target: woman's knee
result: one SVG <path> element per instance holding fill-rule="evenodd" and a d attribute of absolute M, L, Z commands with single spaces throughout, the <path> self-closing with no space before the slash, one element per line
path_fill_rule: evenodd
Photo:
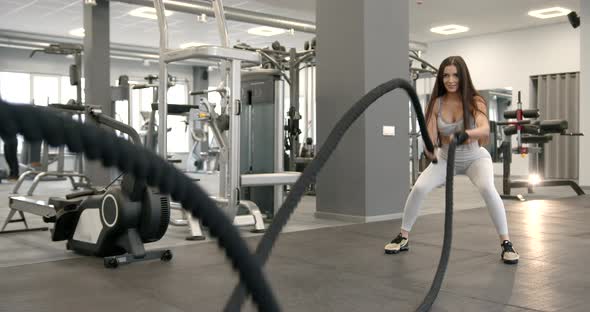
<path fill-rule="evenodd" d="M 425 199 L 428 195 L 431 192 L 436 188 L 442 185 L 444 185 L 444 183 L 433 183 L 436 181 L 430 181 L 431 183 L 417 184 L 413 187 L 411 192 L 411 196 L 418 197 L 421 199 Z"/>
<path fill-rule="evenodd" d="M 494 185 L 492 184 L 487 184 L 489 185 L 481 186 L 479 192 L 486 196 L 495 196 L 497 193 L 497 191 Z"/>
<path fill-rule="evenodd" d="M 428 184 L 430 183 L 416 183 L 412 188 L 410 195 L 411 196 L 425 197 L 431 190 L 433 188 Z"/>
<path fill-rule="evenodd" d="M 479 192 L 482 196 L 494 196 L 497 191 L 494 184 L 492 182 L 486 181 L 480 181 L 482 182 L 478 182 L 474 183 L 476 186 Z"/>

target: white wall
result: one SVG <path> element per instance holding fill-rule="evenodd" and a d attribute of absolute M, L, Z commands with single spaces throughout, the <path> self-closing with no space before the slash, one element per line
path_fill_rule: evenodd
<path fill-rule="evenodd" d="M 580 111 L 581 121 L 586 121 L 580 123 L 580 131 L 587 135 L 580 138 L 580 160 L 586 160 L 590 159 L 590 122 L 586 122 L 590 116 L 590 74 L 587 74 L 590 70 L 590 1 L 580 1 L 580 5 L 581 9 L 579 14 L 581 18 L 580 34 L 581 44 L 580 50 L 581 62 L 580 87 Z M 590 186 L 590 164 L 586 161 L 580 161 L 580 172 L 579 181 L 581 185 Z"/>
<path fill-rule="evenodd" d="M 523 107 L 527 108 L 529 104 L 530 87 L 530 76 L 542 74 L 580 71 L 580 29 L 574 29 L 567 23 L 551 25 L 495 34 L 429 43 L 428 50 L 423 57 L 437 67 L 446 56 L 459 55 L 464 58 L 469 68 L 476 89 L 485 89 L 509 87 L 513 87 L 513 103 L 517 103 L 517 92 L 521 90 Z M 528 175 L 528 159 L 523 159 L 518 155 L 513 155 L 513 165 L 511 169 L 514 175 Z M 502 174 L 501 164 L 495 164 L 495 174 Z M 590 115 L 590 111 L 585 114 Z"/>

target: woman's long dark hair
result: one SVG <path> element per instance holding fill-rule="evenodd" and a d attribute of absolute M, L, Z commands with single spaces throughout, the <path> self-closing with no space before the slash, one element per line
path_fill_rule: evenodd
<path fill-rule="evenodd" d="M 477 108 L 476 101 L 478 97 L 485 102 L 482 96 L 477 91 L 474 86 L 467 66 L 464 60 L 461 56 L 451 56 L 442 61 L 442 62 L 437 73 L 436 81 L 433 88 L 426 112 L 426 122 L 429 123 L 437 99 L 447 93 L 443 80 L 444 70 L 446 66 L 453 65 L 457 68 L 459 83 L 458 91 L 461 96 L 463 105 L 463 115 L 464 129 L 469 129 L 470 125 L 469 118 L 464 117 L 470 115 L 475 119 L 475 113 L 478 111 L 487 116 L 487 111 L 483 111 Z M 480 142 L 481 146 L 484 142 Z"/>

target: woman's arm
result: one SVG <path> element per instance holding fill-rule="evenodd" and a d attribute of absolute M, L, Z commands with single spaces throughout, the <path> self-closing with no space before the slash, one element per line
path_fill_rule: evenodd
<path fill-rule="evenodd" d="M 476 106 L 477 108 L 474 113 L 475 122 L 476 128 L 466 130 L 465 132 L 469 135 L 469 142 L 480 140 L 486 140 L 489 138 L 490 130 L 489 125 L 489 121 L 485 113 L 482 112 L 487 112 L 487 107 L 485 102 L 482 98 L 478 97 L 476 99 Z"/>

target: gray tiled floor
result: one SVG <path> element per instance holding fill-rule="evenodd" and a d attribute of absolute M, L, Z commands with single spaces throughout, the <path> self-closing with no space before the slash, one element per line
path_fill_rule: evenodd
<path fill-rule="evenodd" d="M 458 177 L 454 221 L 453 249 L 445 281 L 432 311 L 590 311 L 590 301 L 587 297 L 587 290 L 590 286 L 590 269 L 586 264 L 590 258 L 590 202 L 587 197 L 554 199 L 574 195 L 568 188 L 542 189 L 530 198 L 547 198 L 555 200 L 535 200 L 523 203 L 506 202 L 511 235 L 517 249 L 521 254 L 521 262 L 516 266 L 507 266 L 500 262 L 498 240 L 486 210 L 479 196 L 466 178 Z M 348 224 L 338 221 L 318 220 L 313 217 L 315 205 L 313 197 L 306 197 L 289 226 L 288 233 L 282 235 L 266 269 L 267 275 L 285 311 L 408 311 L 416 308 L 430 285 L 438 260 L 442 243 L 443 207 L 444 189 L 437 189 L 429 196 L 411 237 L 411 252 L 393 256 L 382 254 L 382 248 L 399 227 L 399 220 L 360 224 Z M 101 259 L 81 257 L 66 252 L 62 243 L 51 243 L 46 232 L 0 236 L 0 311 L 219 311 L 237 279 L 215 243 L 185 241 L 186 228 L 170 228 L 164 239 L 151 247 L 168 246 L 173 248 L 174 258 L 171 263 L 149 262 L 125 266 L 114 271 L 103 269 Z M 42 184 L 39 195 L 58 195 L 63 192 L 63 184 Z M 250 246 L 255 246 L 259 238 L 243 228 L 242 233 Z M 215 176 L 203 177 L 203 186 L 210 191 L 215 187 Z M 6 198 L 10 185 L 0 184 L 0 198 Z M 0 208 L 0 218 L 4 218 L 6 210 Z M 41 224 L 40 220 L 30 217 L 32 223 Z"/>

